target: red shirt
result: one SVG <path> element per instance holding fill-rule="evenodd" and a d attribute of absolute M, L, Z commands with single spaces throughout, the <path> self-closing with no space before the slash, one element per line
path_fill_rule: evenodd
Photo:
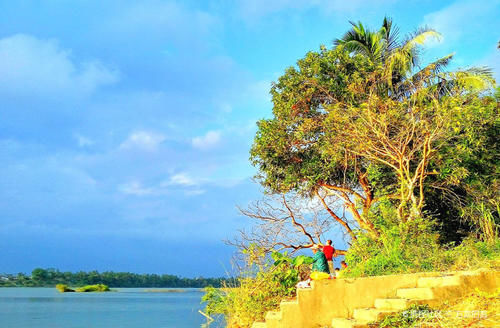
<path fill-rule="evenodd" d="M 325 245 L 322 250 L 326 257 L 327 261 L 332 261 L 332 257 L 335 250 L 331 245 Z"/>

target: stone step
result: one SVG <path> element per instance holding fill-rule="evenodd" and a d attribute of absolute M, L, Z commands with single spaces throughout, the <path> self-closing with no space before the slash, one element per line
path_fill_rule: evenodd
<path fill-rule="evenodd" d="M 396 295 L 397 297 L 405 299 L 422 300 L 430 300 L 434 299 L 434 293 L 432 288 L 401 288 L 397 290 Z"/>
<path fill-rule="evenodd" d="M 251 328 L 267 328 L 266 323 L 264 322 L 255 322 L 253 323 Z"/>
<path fill-rule="evenodd" d="M 358 323 L 363 324 L 367 324 L 373 322 L 375 322 L 381 320 L 386 316 L 392 313 L 398 312 L 395 310 L 384 310 L 372 308 L 368 308 L 366 309 L 354 309 L 353 313 L 353 317 Z"/>
<path fill-rule="evenodd" d="M 280 311 L 268 311 L 265 316 L 266 323 L 267 321 L 276 320 L 281 320 L 282 318 L 282 312 Z"/>
<path fill-rule="evenodd" d="M 435 302 L 439 302 L 440 300 L 444 300 L 456 298 L 461 296 L 467 292 L 467 286 L 461 285 L 457 286 L 454 285 L 450 286 L 434 287 L 410 288 L 406 288 L 398 289 L 396 293 L 396 297 L 414 300 L 425 300 L 428 304 L 432 306 Z"/>
<path fill-rule="evenodd" d="M 293 300 L 291 301 L 282 301 L 280 304 L 280 309 L 282 313 L 282 315 L 286 315 L 285 316 L 289 313 L 291 313 L 299 311 L 299 304 L 297 300 Z"/>
<path fill-rule="evenodd" d="M 310 288 L 300 288 L 298 289 L 297 290 L 297 301 L 300 302 L 309 302 L 307 301 L 314 299 L 312 298 L 313 294 L 313 290 Z"/>
<path fill-rule="evenodd" d="M 437 287 L 456 286 L 460 285 L 462 281 L 462 277 L 459 275 L 448 275 L 450 276 L 434 277 L 423 277 L 418 279 L 417 284 L 417 288 Z"/>
<path fill-rule="evenodd" d="M 297 306 L 299 305 L 299 303 L 297 299 L 292 300 L 282 301 L 280 303 L 280 307 Z"/>
<path fill-rule="evenodd" d="M 332 328 L 364 328 L 368 326 L 366 324 L 362 324 L 353 319 L 339 318 L 333 318 L 331 324 Z"/>
<path fill-rule="evenodd" d="M 393 310 L 398 311 L 403 310 L 407 308 L 412 304 L 416 302 L 415 300 L 411 300 L 402 298 L 384 298 L 382 299 L 375 299 L 375 300 L 374 304 L 376 309 L 385 310 Z"/>

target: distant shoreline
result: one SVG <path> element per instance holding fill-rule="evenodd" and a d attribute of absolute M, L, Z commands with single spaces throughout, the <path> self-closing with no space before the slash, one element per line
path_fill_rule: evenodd
<path fill-rule="evenodd" d="M 62 272 L 56 269 L 49 268 L 49 269 L 36 268 L 32 272 L 30 276 L 22 273 L 14 274 L 0 274 L 0 287 L 54 287 L 58 284 L 64 284 L 69 286 L 80 287 L 87 285 L 104 284 L 112 288 L 204 288 L 208 286 L 215 287 L 223 287 L 233 279 L 220 277 L 216 278 L 186 278 L 168 274 L 141 274 L 126 272 L 118 272 L 108 271 L 104 272 L 92 271 L 86 272 L 82 271 L 78 272 Z"/>

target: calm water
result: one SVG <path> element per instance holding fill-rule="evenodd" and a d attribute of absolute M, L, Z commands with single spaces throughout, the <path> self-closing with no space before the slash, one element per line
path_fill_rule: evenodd
<path fill-rule="evenodd" d="M 140 328 L 198 328 L 207 321 L 197 311 L 203 308 L 199 301 L 203 293 L 198 289 L 186 289 L 186 292 L 178 293 L 150 292 L 143 288 L 124 288 L 114 289 L 119 292 L 99 293 L 60 293 L 54 288 L 0 288 L 0 328 L 7 328 Z M 220 326 L 216 324 L 209 327 L 213 328 Z"/>

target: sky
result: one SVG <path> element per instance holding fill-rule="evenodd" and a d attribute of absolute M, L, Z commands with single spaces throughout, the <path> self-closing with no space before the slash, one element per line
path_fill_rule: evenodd
<path fill-rule="evenodd" d="M 103 270 L 175 274 L 187 277 L 226 275 L 232 269 L 230 259 L 235 249 L 222 242 L 252 223 L 235 208 L 260 198 L 262 190 L 252 179 L 256 172 L 248 160 L 257 120 L 271 117 L 270 84 L 310 50 L 317 50 L 322 43 L 328 47 L 350 27 L 349 21 L 360 21 L 374 29 L 379 27 L 385 14 L 392 17 L 403 34 L 427 25 L 442 33 L 442 40 L 430 44 L 423 55 L 427 61 L 455 53 L 453 68 L 490 65 L 500 81 L 500 51 L 496 49 L 500 36 L 500 0 L 481 1 L 381 0 L 282 0 L 146 1 L 80 0 L 14 1 L 0 0 L 0 273 L 31 272 L 35 267 L 56 268 L 64 271 Z M 337 247 L 345 247 L 342 240 L 336 240 Z"/>

